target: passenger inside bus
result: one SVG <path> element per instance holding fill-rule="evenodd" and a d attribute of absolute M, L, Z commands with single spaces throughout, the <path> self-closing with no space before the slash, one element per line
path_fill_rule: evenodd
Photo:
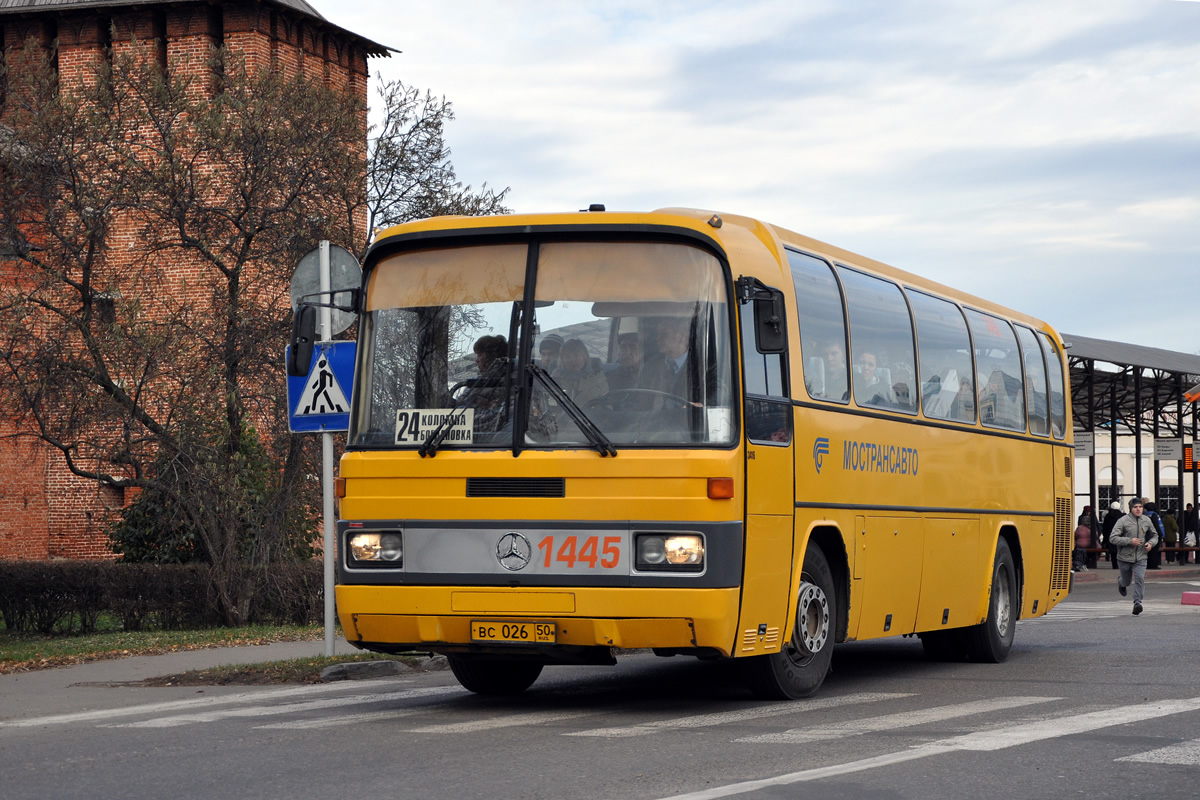
<path fill-rule="evenodd" d="M 485 335 L 477 340 L 473 346 L 478 376 L 467 382 L 468 395 L 464 404 L 475 409 L 474 419 L 475 431 L 494 432 L 501 430 L 509 416 L 505 401 L 505 368 L 508 347 L 506 338 L 501 335 Z"/>
<path fill-rule="evenodd" d="M 848 400 L 847 369 L 844 350 L 840 342 L 830 342 L 823 348 L 824 362 L 824 398 L 835 400 Z"/>
<path fill-rule="evenodd" d="M 861 351 L 858 355 L 854 370 L 854 387 L 856 399 L 860 404 L 874 406 L 891 406 L 894 402 L 894 396 L 892 392 L 890 370 L 878 367 L 877 356 L 872 351 Z"/>
<path fill-rule="evenodd" d="M 594 363 L 583 341 L 577 338 L 571 338 L 564 343 L 561 352 L 561 362 L 556 370 L 551 372 L 551 376 L 559 385 L 578 405 L 583 406 L 605 394 L 607 390 L 607 383 L 603 375 Z"/>

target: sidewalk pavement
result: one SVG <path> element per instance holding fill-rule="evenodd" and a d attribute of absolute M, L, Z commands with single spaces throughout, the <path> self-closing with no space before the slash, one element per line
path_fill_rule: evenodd
<path fill-rule="evenodd" d="M 1184 565 L 1163 563 L 1160 569 L 1148 569 L 1145 574 L 1145 579 L 1149 581 L 1158 580 L 1200 580 L 1200 564 L 1188 564 Z M 1073 579 L 1075 584 L 1092 583 L 1115 583 L 1120 571 L 1109 562 L 1101 559 L 1094 568 L 1089 568 L 1083 572 L 1075 572 Z"/>
<path fill-rule="evenodd" d="M 199 695 L 216 695 L 247 691 L 246 686 L 146 687 L 136 685 L 146 679 L 212 667 L 324 656 L 324 639 L 312 641 L 284 642 L 262 645 L 202 649 L 167 654 L 103 660 L 74 666 L 0 675 L 0 721 L 15 718 L 77 712 L 81 710 L 140 702 L 193 698 Z M 335 653 L 340 655 L 358 651 L 341 639 L 335 641 Z M 272 687 L 253 687 L 267 691 Z"/>

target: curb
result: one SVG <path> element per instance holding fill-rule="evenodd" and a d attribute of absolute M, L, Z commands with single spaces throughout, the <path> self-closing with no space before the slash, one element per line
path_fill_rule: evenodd
<path fill-rule="evenodd" d="M 1185 567 L 1178 567 L 1166 565 L 1157 570 L 1146 570 L 1145 581 L 1160 580 L 1187 579 L 1200 579 L 1200 565 L 1189 565 Z M 1094 568 L 1089 568 L 1087 572 L 1072 572 L 1074 584 L 1097 583 L 1115 583 L 1119 570 L 1111 566 L 1106 562 L 1102 562 Z"/>
<path fill-rule="evenodd" d="M 348 662 L 329 666 L 322 670 L 319 678 L 324 682 L 332 682 L 346 680 L 361 680 L 391 677 L 410 672 L 419 672 L 443 670 L 448 668 L 448 662 L 444 655 L 415 659 L 408 663 L 397 660 L 378 660 L 358 662 Z"/>

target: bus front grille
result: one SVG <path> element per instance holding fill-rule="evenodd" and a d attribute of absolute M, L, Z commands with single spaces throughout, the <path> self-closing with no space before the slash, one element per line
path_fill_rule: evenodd
<path fill-rule="evenodd" d="M 565 497 L 565 479 L 561 478 L 467 478 L 466 497 L 527 497 L 531 498 L 544 497 Z"/>

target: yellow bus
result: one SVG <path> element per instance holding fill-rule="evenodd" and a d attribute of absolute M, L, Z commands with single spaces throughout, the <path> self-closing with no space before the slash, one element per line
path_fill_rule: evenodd
<path fill-rule="evenodd" d="M 521 693 L 551 664 L 613 664 L 623 650 L 738 660 L 755 695 L 796 699 L 816 692 L 829 669 L 834 643 L 916 634 L 931 658 L 1000 662 L 1009 654 L 1017 620 L 1046 614 L 1070 589 L 1072 461 L 1063 343 L 1046 323 L 753 218 L 686 209 L 616 214 L 595 206 L 583 213 L 435 218 L 390 228 L 370 248 L 355 304 L 361 314 L 350 427 L 339 474 L 337 611 L 349 643 L 375 652 L 442 652 L 465 688 L 483 694 Z"/>

